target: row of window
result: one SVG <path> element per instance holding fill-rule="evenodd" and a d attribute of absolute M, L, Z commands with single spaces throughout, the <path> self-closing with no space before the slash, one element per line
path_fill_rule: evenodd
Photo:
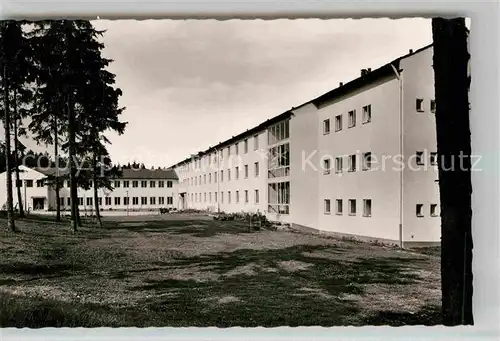
<path fill-rule="evenodd" d="M 26 187 L 33 187 L 34 181 L 32 180 L 24 180 L 24 182 Z M 36 180 L 36 187 L 41 188 L 39 187 L 44 187 L 44 180 Z M 23 180 L 16 180 L 16 186 L 18 187 L 22 187 L 23 181 Z"/>
<path fill-rule="evenodd" d="M 370 170 L 372 166 L 372 156 L 371 152 L 367 152 L 362 154 L 362 169 L 365 171 Z M 355 154 L 347 156 L 348 160 L 348 172 L 355 172 L 357 169 L 357 159 Z M 342 173 L 344 169 L 343 164 L 344 157 L 335 157 L 335 173 Z M 331 166 L 331 159 L 327 158 L 323 160 L 323 164 L 324 174 L 330 174 Z"/>
<path fill-rule="evenodd" d="M 124 188 L 130 187 L 130 180 L 125 180 L 121 181 L 116 179 L 114 182 L 114 187 L 117 188 L 121 187 L 122 183 Z M 149 188 L 155 188 L 157 182 L 154 180 L 150 180 L 148 181 L 145 180 L 141 181 L 141 188 L 147 188 L 149 183 Z M 33 187 L 33 180 L 25 180 L 25 187 Z M 36 187 L 44 187 L 44 180 L 36 180 Z M 165 187 L 165 181 L 159 179 L 158 183 L 158 187 L 161 188 Z M 132 187 L 135 188 L 139 187 L 139 181 L 132 181 Z M 24 180 L 16 181 L 16 186 L 21 188 Z M 173 181 L 167 181 L 167 187 L 172 189 L 173 185 Z M 70 182 L 69 179 L 66 183 L 68 188 L 70 187 Z"/>
<path fill-rule="evenodd" d="M 372 118 L 371 105 L 367 105 L 362 108 L 362 123 L 365 124 L 371 122 Z M 357 122 L 357 113 L 356 109 L 352 109 L 354 110 L 348 111 L 348 128 L 355 127 Z M 343 116 L 344 115 L 340 114 L 335 116 L 335 131 L 339 131 L 343 129 Z M 331 130 L 330 118 L 323 121 L 323 134 L 329 134 Z"/>
<path fill-rule="evenodd" d="M 222 183 L 224 180 L 224 174 L 226 174 L 226 181 L 231 181 L 231 169 L 227 169 L 226 173 L 222 170 L 218 172 L 214 172 L 212 177 L 212 173 L 204 174 L 205 175 L 200 175 L 183 180 L 187 181 L 189 186 L 198 186 L 207 184 L 208 179 L 208 184 L 212 184 L 212 178 L 214 183 L 218 183 L 217 182 L 219 178 Z M 259 177 L 260 171 L 259 162 L 254 162 L 254 177 Z M 246 180 L 249 176 L 249 170 L 248 165 L 244 165 L 244 177 Z M 240 172 L 239 167 L 235 167 L 234 171 L 235 179 L 238 181 Z"/>
<path fill-rule="evenodd" d="M 417 98 L 416 101 L 416 111 L 419 112 L 425 112 L 424 99 L 421 98 Z M 435 113 L 436 107 L 436 103 L 434 99 L 431 99 L 429 102 L 429 108 L 430 112 Z"/>
<path fill-rule="evenodd" d="M 363 199 L 363 217 L 371 217 L 372 213 L 372 199 Z M 348 199 L 348 216 L 357 216 L 357 210 L 356 199 Z M 335 199 L 335 215 L 343 215 L 343 199 Z M 324 214 L 331 214 L 331 199 L 324 199 Z"/>
<path fill-rule="evenodd" d="M 205 192 L 203 193 L 191 193 L 191 202 L 198 203 L 212 203 L 212 198 L 214 199 L 214 203 L 217 203 L 218 199 L 218 193 L 213 191 L 213 198 L 212 196 L 212 192 Z M 255 188 L 254 192 L 254 196 L 253 201 L 255 204 L 259 204 L 259 190 Z M 244 202 L 245 204 L 249 203 L 249 191 L 244 189 Z M 227 190 L 227 203 L 231 205 L 232 199 L 232 192 Z M 240 191 L 236 190 L 235 193 L 235 203 L 240 203 Z M 224 203 L 224 193 L 222 190 L 220 193 L 220 203 Z"/>
<path fill-rule="evenodd" d="M 436 204 L 430 204 L 429 211 L 429 213 L 431 217 L 435 217 L 439 216 L 438 209 L 438 205 Z M 424 205 L 422 204 L 416 204 L 416 216 L 419 217 L 423 217 L 425 216 L 424 211 Z"/>
<path fill-rule="evenodd" d="M 158 205 L 165 205 L 165 197 L 149 197 L 149 205 L 156 205 L 158 201 Z M 112 198 L 115 205 L 121 205 L 121 197 L 105 197 L 105 205 L 108 206 L 112 205 Z M 123 197 L 123 205 L 130 205 L 130 198 L 132 199 L 132 205 L 139 205 L 139 197 L 127 197 Z M 86 197 L 86 206 L 93 206 L 93 197 Z M 141 205 L 148 205 L 148 197 L 140 197 L 141 201 Z M 78 205 L 84 205 L 84 197 L 78 197 Z M 167 205 L 173 205 L 173 197 L 167 197 Z M 65 198 L 60 198 L 60 204 L 63 205 L 65 204 Z M 98 196 L 98 204 L 102 206 L 102 198 Z M 68 206 L 72 203 L 69 197 L 66 200 Z"/>
<path fill-rule="evenodd" d="M 119 181 L 121 180 L 115 180 L 114 183 L 114 187 L 116 188 L 120 188 L 122 184 L 124 189 L 125 188 L 129 188 L 130 186 L 130 182 L 132 183 L 132 187 L 135 188 L 139 187 L 139 183 L 139 181 L 135 180 L 131 181 L 127 180 Z M 147 188 L 149 182 L 149 187 L 151 188 L 155 188 L 157 182 L 154 180 L 142 180 L 141 182 L 140 180 L 141 185 L 140 187 L 143 188 Z M 165 181 L 159 179 L 158 183 L 158 187 L 160 188 L 164 188 L 165 186 Z M 172 188 L 173 186 L 173 182 L 171 181 L 166 181 L 167 183 L 167 188 Z"/>
<path fill-rule="evenodd" d="M 362 154 L 362 170 L 366 171 L 371 170 L 372 166 L 372 152 L 366 152 Z M 357 167 L 357 160 L 356 155 L 348 155 L 348 171 L 352 172 L 356 171 Z M 344 157 L 335 157 L 335 173 L 343 173 L 343 161 Z M 331 166 L 331 159 L 327 158 L 323 160 L 323 164 L 324 174 L 330 174 Z M 424 151 L 416 151 L 416 165 L 424 165 Z M 437 152 L 429 152 L 430 158 L 430 165 L 437 165 Z"/>

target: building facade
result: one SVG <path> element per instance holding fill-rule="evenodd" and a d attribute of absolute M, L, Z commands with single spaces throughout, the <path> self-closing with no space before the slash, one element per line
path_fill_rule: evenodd
<path fill-rule="evenodd" d="M 122 178 L 112 180 L 113 190 L 98 188 L 98 199 L 100 208 L 103 214 L 109 211 L 119 211 L 126 212 L 158 210 L 160 208 L 177 208 L 178 204 L 178 178 L 173 170 L 124 169 Z M 14 185 L 20 187 L 23 206 L 27 211 L 51 211 L 56 209 L 56 197 L 54 188 L 47 184 L 47 179 L 55 174 L 56 168 L 41 168 L 33 169 L 20 165 L 20 182 Z M 86 212 L 95 210 L 94 195 L 94 188 L 86 190 L 78 187 L 78 206 L 80 211 Z M 64 185 L 60 190 L 60 206 L 63 211 L 70 211 L 70 189 L 68 181 L 64 181 Z M 6 199 L 6 172 L 0 174 L 0 201 L 5 207 Z M 14 186 L 14 194 L 13 203 L 15 208 L 19 208 L 17 190 Z M 66 170 L 61 170 L 59 174 L 63 176 Z"/>
<path fill-rule="evenodd" d="M 360 77 L 310 101 L 277 116 L 239 135 L 186 159 L 172 167 L 179 176 L 179 194 L 182 207 L 228 212 L 262 212 L 271 219 L 290 223 L 298 228 L 310 228 L 329 233 L 385 240 L 403 244 L 440 241 L 439 195 L 437 166 L 434 88 L 434 79 L 432 65 L 432 46 L 428 46 L 399 58 L 375 70 L 362 70 Z"/>

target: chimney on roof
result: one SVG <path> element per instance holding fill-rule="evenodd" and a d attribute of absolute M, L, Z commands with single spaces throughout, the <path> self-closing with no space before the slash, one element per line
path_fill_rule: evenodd
<path fill-rule="evenodd" d="M 371 68 L 368 68 L 367 71 L 367 73 L 371 72 Z"/>
<path fill-rule="evenodd" d="M 343 86 L 343 82 L 339 82 L 339 86 Z"/>
<path fill-rule="evenodd" d="M 412 54 L 413 53 L 413 49 L 409 49 L 409 54 Z"/>
<path fill-rule="evenodd" d="M 362 76 L 366 75 L 367 71 L 366 69 L 361 69 L 361 76 Z"/>

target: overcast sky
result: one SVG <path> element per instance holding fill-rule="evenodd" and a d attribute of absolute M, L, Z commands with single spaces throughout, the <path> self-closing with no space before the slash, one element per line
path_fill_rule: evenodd
<path fill-rule="evenodd" d="M 417 49 L 432 42 L 431 21 L 426 19 L 399 19 L 327 20 L 305 19 L 265 21 L 260 20 L 200 21 L 190 20 L 106 21 L 102 20 L 94 22 L 97 28 L 107 30 L 103 38 L 105 45 L 104 55 L 114 60 L 109 70 L 117 75 L 117 86 L 123 90 L 121 105 L 127 107 L 122 119 L 129 122 L 125 134 L 120 137 L 110 134 L 112 144 L 109 149 L 114 162 L 125 163 L 134 159 L 149 166 L 169 166 L 196 152 L 203 150 L 338 86 L 339 81 L 346 82 L 358 77 L 362 68 L 376 68 L 406 53 L 411 49 Z"/>

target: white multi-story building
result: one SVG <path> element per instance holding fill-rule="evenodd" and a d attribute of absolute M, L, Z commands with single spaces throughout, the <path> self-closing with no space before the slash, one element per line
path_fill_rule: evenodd
<path fill-rule="evenodd" d="M 123 169 L 123 174 L 121 178 L 112 180 L 113 190 L 98 188 L 98 195 L 99 205 L 103 213 L 110 211 L 142 211 L 157 210 L 161 208 L 173 208 L 178 206 L 177 200 L 178 178 L 174 171 L 160 169 L 156 170 L 144 169 Z M 13 182 L 13 204 L 15 208 L 19 206 L 16 186 L 20 186 L 23 206 L 26 210 L 35 211 L 50 211 L 56 209 L 56 197 L 54 188 L 48 185 L 46 180 L 56 172 L 56 168 L 39 168 L 33 169 L 20 165 L 20 183 Z M 93 211 L 95 208 L 93 187 L 87 190 L 78 187 L 78 206 L 81 211 Z M 69 181 L 65 181 L 64 185 L 60 190 L 60 200 L 61 210 L 70 211 L 70 194 Z M 0 174 L 0 201 L 4 206 L 6 202 L 6 172 Z M 60 175 L 65 174 L 67 170 L 60 170 Z"/>
<path fill-rule="evenodd" d="M 179 205 L 183 208 L 209 209 L 227 212 L 262 212 L 271 219 L 285 221 L 298 228 L 310 228 L 326 232 L 379 239 L 404 244 L 440 241 L 439 196 L 437 167 L 434 86 L 432 63 L 432 46 L 430 45 L 399 58 L 377 69 L 362 70 L 360 77 L 310 101 L 277 116 L 241 134 L 188 158 L 172 167 L 179 177 Z"/>

